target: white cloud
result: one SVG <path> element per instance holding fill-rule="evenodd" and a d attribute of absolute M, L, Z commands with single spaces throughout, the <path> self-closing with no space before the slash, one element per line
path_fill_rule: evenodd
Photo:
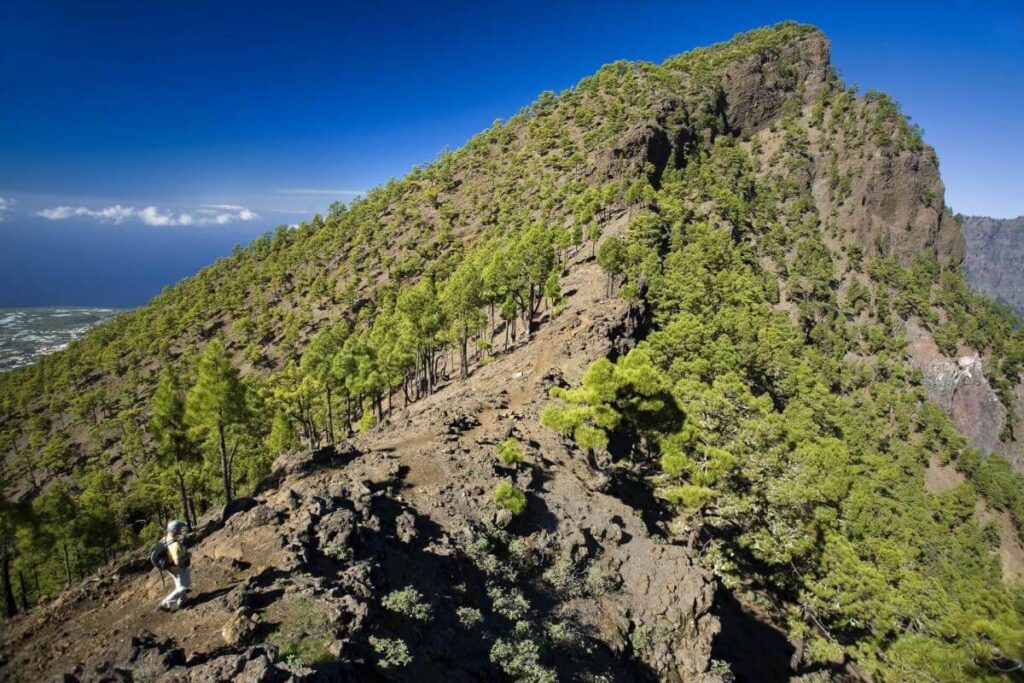
<path fill-rule="evenodd" d="M 0 222 L 4 222 L 4 214 L 9 211 L 12 210 L 13 206 L 16 202 L 13 198 L 7 198 L 0 196 Z"/>
<path fill-rule="evenodd" d="M 162 227 L 162 226 L 183 225 L 191 225 L 194 219 L 188 213 L 179 213 L 176 217 L 172 212 L 162 213 L 156 206 L 148 206 L 136 212 L 140 221 L 147 225 Z"/>
<path fill-rule="evenodd" d="M 200 210 L 203 212 L 230 211 L 239 211 L 244 210 L 245 207 L 229 204 L 210 204 L 208 205 L 203 205 Z"/>
<path fill-rule="evenodd" d="M 216 204 L 212 205 L 202 205 L 199 212 L 205 215 L 199 219 L 200 224 L 211 223 L 221 225 L 229 223 L 236 220 L 247 221 L 258 219 L 259 215 L 247 208 L 239 205 L 221 204 Z"/>
<path fill-rule="evenodd" d="M 159 227 L 172 226 L 207 225 L 224 225 L 236 221 L 251 221 L 259 218 L 258 214 L 246 207 L 225 204 L 223 205 L 205 205 L 200 208 L 198 218 L 187 212 L 164 210 L 152 205 L 146 206 L 140 209 L 116 205 L 100 209 L 92 209 L 84 207 L 59 206 L 38 211 L 36 215 L 51 220 L 61 220 L 73 217 L 84 217 L 117 224 L 130 219 L 137 220 L 146 225 Z"/>
<path fill-rule="evenodd" d="M 36 215 L 52 220 L 61 220 L 72 217 L 86 217 L 118 223 L 135 215 L 136 211 L 133 207 L 124 207 L 120 205 L 114 205 L 103 209 L 95 210 L 83 207 L 60 206 L 39 211 Z"/>
<path fill-rule="evenodd" d="M 88 215 L 104 220 L 108 220 L 119 223 L 128 218 L 132 217 L 134 210 L 132 207 L 123 207 L 119 205 L 108 207 L 94 212 L 83 214 Z"/>
<path fill-rule="evenodd" d="M 40 210 L 36 215 L 52 220 L 60 220 L 75 215 L 75 211 L 72 207 L 60 206 L 55 208 Z"/>

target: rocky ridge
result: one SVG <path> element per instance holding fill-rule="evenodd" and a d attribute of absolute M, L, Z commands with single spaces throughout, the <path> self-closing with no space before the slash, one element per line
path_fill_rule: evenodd
<path fill-rule="evenodd" d="M 383 644 L 401 638 L 414 665 L 384 672 L 394 680 L 487 680 L 499 677 L 504 665 L 493 649 L 501 639 L 520 651 L 532 641 L 560 639 L 573 656 L 558 661 L 556 672 L 567 678 L 589 673 L 617 680 L 719 680 L 710 673 L 713 637 L 719 630 L 712 577 L 680 546 L 663 543 L 649 511 L 627 502 L 644 494 L 641 482 L 605 480 L 537 422 L 545 387 L 577 379 L 588 361 L 628 346 L 637 312 L 623 301 L 603 298 L 603 275 L 593 263 L 579 263 L 567 283 L 571 293 L 565 313 L 540 328 L 534 339 L 480 370 L 468 382 L 456 382 L 396 415 L 393 428 L 362 436 L 328 451 L 285 454 L 254 495 L 202 520 L 193 540 L 195 587 L 189 610 L 171 615 L 153 611 L 164 587 L 143 558 L 113 566 L 10 625 L 4 632 L 0 680 L 45 680 L 61 674 L 65 680 L 253 681 L 310 680 L 342 674 L 359 677 L 379 675 Z M 316 669 L 291 664 L 274 642 L 253 644 L 303 609 L 324 629 L 311 637 L 336 660 Z M 489 496 L 497 481 L 511 477 L 529 496 L 525 514 L 514 519 L 497 511 Z M 383 597 L 412 586 L 430 611 L 429 625 L 381 606 Z M 494 446 L 511 433 L 530 446 L 526 462 L 513 470 L 496 461 Z M 555 628 L 555 635 L 524 631 L 525 620 Z"/>

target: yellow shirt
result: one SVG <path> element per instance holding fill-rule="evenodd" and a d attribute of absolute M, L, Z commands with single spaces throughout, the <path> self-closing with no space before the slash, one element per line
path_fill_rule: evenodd
<path fill-rule="evenodd" d="M 187 550 L 180 541 L 172 540 L 167 545 L 167 552 L 170 560 L 170 564 L 175 567 L 187 567 L 189 564 L 189 554 Z"/>

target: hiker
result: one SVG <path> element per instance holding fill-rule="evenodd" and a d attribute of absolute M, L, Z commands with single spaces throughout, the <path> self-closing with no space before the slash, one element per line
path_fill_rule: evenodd
<path fill-rule="evenodd" d="M 154 559 L 154 563 L 161 572 L 165 570 L 170 574 L 174 582 L 174 588 L 160 603 L 160 609 L 166 611 L 174 610 L 181 607 L 191 586 L 190 565 L 190 555 L 184 544 L 184 538 L 188 528 L 187 524 L 179 520 L 174 520 L 168 523 L 166 535 L 154 552 L 154 556 L 159 555 L 159 549 L 162 544 L 164 557 Z M 159 559 L 163 560 L 162 564 Z"/>

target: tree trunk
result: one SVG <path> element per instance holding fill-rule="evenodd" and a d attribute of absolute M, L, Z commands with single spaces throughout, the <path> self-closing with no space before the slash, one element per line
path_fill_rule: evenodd
<path fill-rule="evenodd" d="M 28 590 L 24 572 L 19 570 L 19 581 L 22 605 L 22 611 L 28 611 L 29 607 Z"/>
<path fill-rule="evenodd" d="M 462 329 L 461 344 L 461 367 L 460 376 L 463 380 L 468 377 L 468 359 L 467 355 L 468 335 L 468 330 L 466 325 L 464 324 Z"/>
<path fill-rule="evenodd" d="M 311 431 L 313 448 L 315 449 L 319 449 L 321 445 L 320 431 L 318 429 L 311 410 L 307 412 L 310 431 Z"/>
<path fill-rule="evenodd" d="M 83 564 L 83 560 L 80 552 L 76 552 L 74 556 L 74 560 L 73 565 L 79 581 L 84 580 L 86 573 Z"/>
<path fill-rule="evenodd" d="M 72 581 L 70 559 L 66 539 L 62 541 L 62 550 L 66 581 L 65 588 L 70 588 L 70 586 Z"/>
<path fill-rule="evenodd" d="M 10 552 L 6 550 L 3 554 L 2 563 L 0 563 L 0 574 L 2 574 L 2 578 L 4 601 L 4 616 L 9 619 L 16 615 L 18 610 L 13 591 L 10 574 Z"/>
<path fill-rule="evenodd" d="M 221 460 L 223 485 L 225 494 L 225 505 L 229 504 L 232 500 L 230 462 L 229 464 L 226 442 L 225 428 L 223 424 L 218 424 L 219 439 Z"/>
<path fill-rule="evenodd" d="M 336 442 L 334 428 L 334 423 L 332 401 L 332 393 L 329 384 L 328 384 L 326 389 L 327 399 L 328 420 L 327 431 L 327 439 L 329 444 L 333 444 Z"/>
<path fill-rule="evenodd" d="M 791 672 L 795 673 L 799 672 L 803 657 L 805 647 L 805 643 L 804 639 L 798 639 L 795 644 L 794 650 L 789 663 Z"/>
<path fill-rule="evenodd" d="M 424 371 L 426 386 L 426 395 L 432 394 L 433 390 L 433 361 L 432 354 L 428 351 L 424 352 L 423 361 Z"/>
<path fill-rule="evenodd" d="M 191 527 L 193 526 L 194 522 L 189 516 L 188 500 L 184 476 L 180 466 L 179 466 L 176 471 L 179 487 L 179 492 L 181 501 L 182 513 L 185 523 Z"/>
<path fill-rule="evenodd" d="M 346 435 L 351 435 L 353 430 L 352 429 L 352 420 L 351 397 L 347 391 L 345 396 L 346 406 L 345 411 L 346 431 Z"/>

